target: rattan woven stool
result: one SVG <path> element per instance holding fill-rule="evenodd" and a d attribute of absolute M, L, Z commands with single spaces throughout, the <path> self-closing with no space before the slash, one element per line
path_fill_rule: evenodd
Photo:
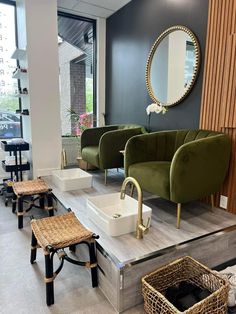
<path fill-rule="evenodd" d="M 18 227 L 19 229 L 23 228 L 23 217 L 24 213 L 28 212 L 32 207 L 42 208 L 48 210 L 49 217 L 54 215 L 52 193 L 52 189 L 49 188 L 45 181 L 40 178 L 37 179 L 19 182 L 13 182 L 13 191 L 12 208 L 12 212 L 15 213 L 16 209 L 17 202 L 18 204 L 17 212 L 18 218 Z M 23 210 L 23 204 L 24 202 L 29 204 L 27 209 Z M 35 203 L 39 199 L 39 206 Z M 47 201 L 47 206 L 45 206 L 45 198 Z M 30 197 L 30 201 L 26 198 Z"/>
<path fill-rule="evenodd" d="M 66 214 L 57 216 L 44 218 L 36 220 L 34 218 L 31 222 L 32 231 L 31 254 L 30 261 L 32 265 L 36 259 L 37 248 L 40 247 L 43 249 L 45 257 L 45 272 L 46 294 L 46 302 L 48 306 L 54 304 L 54 280 L 61 270 L 65 260 L 69 262 L 80 266 L 84 266 L 91 269 L 92 287 L 97 287 L 98 283 L 97 276 L 97 263 L 95 249 L 95 240 L 100 237 L 88 230 L 79 222 L 74 213 L 70 211 Z M 82 243 L 87 245 L 89 250 L 90 261 L 84 262 L 73 259 L 67 255 L 64 249 L 68 247 L 73 251 L 75 251 L 75 246 Z M 60 264 L 56 271 L 53 271 L 53 259 L 56 252 L 61 263 Z"/>

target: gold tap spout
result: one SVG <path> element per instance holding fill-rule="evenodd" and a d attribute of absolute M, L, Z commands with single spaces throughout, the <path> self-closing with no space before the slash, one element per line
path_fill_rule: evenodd
<path fill-rule="evenodd" d="M 141 239 L 143 238 L 143 234 L 145 234 L 148 232 L 149 228 L 149 223 L 150 219 L 149 218 L 147 226 L 146 226 L 143 225 L 142 212 L 142 201 L 143 197 L 141 188 L 137 180 L 132 177 L 127 177 L 123 182 L 122 184 L 120 198 L 123 199 L 125 198 L 125 193 L 126 187 L 128 183 L 131 183 L 136 187 L 138 196 L 138 214 L 136 230 L 136 237 L 137 239 Z"/>

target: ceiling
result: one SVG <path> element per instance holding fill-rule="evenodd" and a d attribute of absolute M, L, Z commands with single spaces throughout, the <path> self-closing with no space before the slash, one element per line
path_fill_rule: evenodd
<path fill-rule="evenodd" d="M 61 38 L 70 44 L 82 50 L 83 54 L 78 61 L 81 61 L 81 57 L 85 61 L 87 65 L 91 66 L 93 63 L 93 24 L 90 22 L 71 18 L 58 15 L 58 33 Z"/>
<path fill-rule="evenodd" d="M 108 17 L 117 11 L 122 7 L 131 1 L 132 0 L 57 0 L 58 6 L 58 10 L 65 10 L 75 14 L 82 15 L 90 16 L 95 18 L 97 17 L 106 18 Z"/>

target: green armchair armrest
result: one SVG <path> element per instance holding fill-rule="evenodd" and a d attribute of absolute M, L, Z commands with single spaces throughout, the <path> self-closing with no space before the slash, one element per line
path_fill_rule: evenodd
<path fill-rule="evenodd" d="M 219 190 L 221 184 L 226 175 L 229 163 L 230 155 L 230 138 L 223 134 L 220 134 L 213 137 L 209 137 L 193 141 L 182 145 L 176 152 L 171 163 L 170 174 L 170 200 L 177 203 L 182 203 L 209 195 Z"/>
<path fill-rule="evenodd" d="M 131 128 L 121 129 L 113 131 L 109 131 L 103 134 L 100 139 L 99 146 L 99 154 L 100 168 L 102 169 L 106 169 L 119 167 L 123 165 L 123 155 L 119 151 L 124 150 L 126 143 L 131 137 L 141 133 L 141 127 L 136 127 L 138 128 Z"/>
<path fill-rule="evenodd" d="M 116 130 L 117 130 L 118 126 L 114 125 L 110 125 L 112 126 L 108 126 L 89 128 L 85 130 L 84 130 L 81 136 L 81 152 L 83 148 L 87 146 L 98 146 L 99 144 L 100 139 L 103 134 L 109 131 Z"/>

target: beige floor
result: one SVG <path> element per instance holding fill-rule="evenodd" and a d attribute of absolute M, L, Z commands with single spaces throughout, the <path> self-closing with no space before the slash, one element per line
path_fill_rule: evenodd
<path fill-rule="evenodd" d="M 45 301 L 45 288 L 43 280 L 44 272 L 44 257 L 41 251 L 38 249 L 37 263 L 33 265 L 29 263 L 31 230 L 30 229 L 29 216 L 33 214 L 35 218 L 39 217 L 39 209 L 35 209 L 29 212 L 28 217 L 25 217 L 24 222 L 25 226 L 21 231 L 17 229 L 17 219 L 16 215 L 12 214 L 10 206 L 6 207 L 0 198 L 0 209 L 1 213 L 0 224 L 0 314 L 37 314 L 50 313 L 67 314 L 74 313 L 88 314 L 92 313 L 103 314 L 111 314 L 116 312 L 98 288 L 92 289 L 90 282 L 90 274 L 84 269 L 66 262 L 62 271 L 55 280 L 55 303 L 52 307 L 47 307 Z M 142 304 L 132 309 L 125 312 L 131 314 L 140 313 L 144 313 Z"/>

